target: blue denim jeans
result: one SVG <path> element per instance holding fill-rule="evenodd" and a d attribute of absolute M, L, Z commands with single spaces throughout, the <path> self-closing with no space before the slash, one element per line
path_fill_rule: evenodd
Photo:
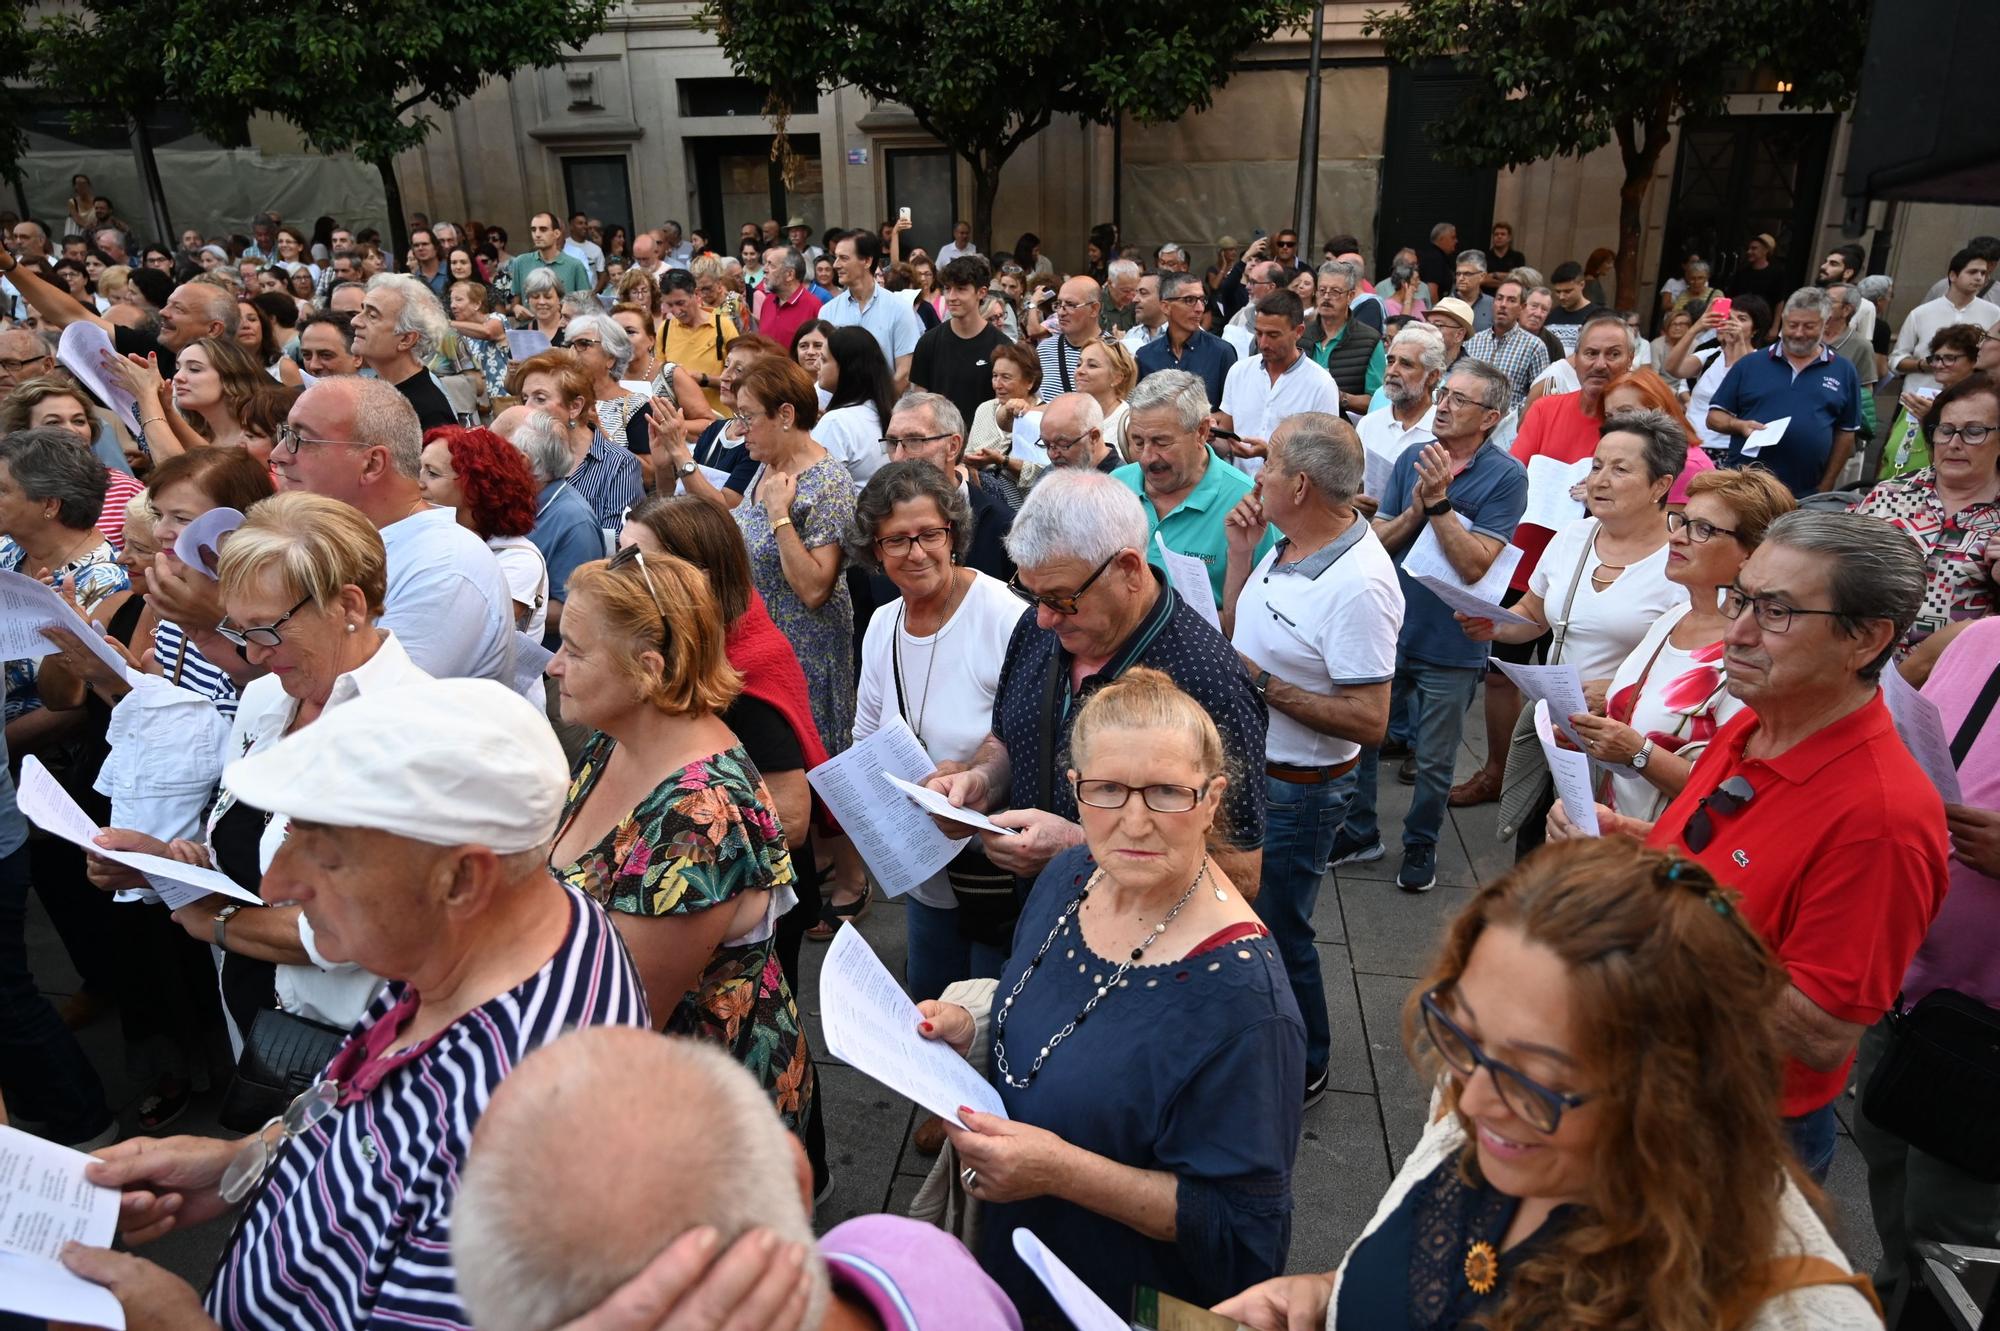
<path fill-rule="evenodd" d="M 1343 821 L 1356 786 L 1356 773 L 1351 771 L 1337 779 L 1317 785 L 1300 785 L 1266 776 L 1267 806 L 1260 889 L 1254 908 L 1275 939 L 1304 1023 L 1306 1042 L 1306 1066 L 1309 1076 L 1326 1067 L 1330 1056 L 1330 1034 L 1324 986 L 1312 917 L 1335 833 Z"/>
<path fill-rule="evenodd" d="M 101 1083 L 74 1035 L 62 1023 L 52 1005 L 42 996 L 30 971 L 25 941 L 26 907 L 30 886 L 28 849 L 25 845 L 0 860 L 0 1088 L 14 1117 L 44 1122 L 47 1137 L 62 1144 L 85 1140 L 102 1132 L 112 1119 Z M 69 885 L 75 891 L 93 891 L 82 881 Z"/>
<path fill-rule="evenodd" d="M 906 982 L 912 1001 L 936 999 L 950 983 L 973 978 L 998 978 L 1008 955 L 1004 949 L 968 940 L 959 933 L 957 908 L 930 907 L 910 898 L 905 905 L 907 933 Z"/>
<path fill-rule="evenodd" d="M 1466 714 L 1484 672 L 1478 668 L 1453 668 L 1406 659 L 1399 661 L 1390 701 L 1391 716 L 1414 703 L 1415 723 L 1412 748 L 1416 763 L 1416 784 L 1401 838 L 1405 848 L 1421 844 L 1434 845 L 1439 838 Z M 1378 751 L 1364 747 L 1355 775 L 1357 784 L 1345 822 L 1346 836 L 1364 844 L 1380 839 L 1377 808 Z"/>
<path fill-rule="evenodd" d="M 1816 1183 L 1825 1183 L 1837 1146 L 1838 1123 L 1833 1103 L 1829 1103 L 1816 1110 L 1784 1121 L 1786 1136 L 1796 1156 Z"/>

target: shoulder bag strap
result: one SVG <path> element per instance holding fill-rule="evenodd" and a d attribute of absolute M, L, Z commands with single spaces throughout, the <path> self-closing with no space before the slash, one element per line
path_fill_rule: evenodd
<path fill-rule="evenodd" d="M 1848 1286 L 1865 1297 L 1879 1318 L 1883 1308 L 1868 1276 L 1850 1272 L 1830 1260 L 1806 1254 L 1793 1254 L 1773 1258 L 1759 1267 L 1751 1268 L 1745 1283 L 1722 1301 L 1718 1325 L 1727 1328 L 1740 1327 L 1752 1318 L 1765 1302 L 1798 1289 L 1837 1285 Z"/>
<path fill-rule="evenodd" d="M 1951 752 L 1955 766 L 1961 766 L 2000 698 L 2000 666 L 1996 666 L 1962 722 L 1951 744 Z M 1893 662 L 1888 668 L 1895 669 Z"/>
<path fill-rule="evenodd" d="M 1051 655 L 1048 675 L 1045 681 L 1038 737 L 1038 808 L 1052 811 L 1056 753 L 1056 733 L 1067 710 L 1066 701 L 1061 695 L 1066 686 L 1065 675 L 1066 669 L 1059 646 Z"/>
<path fill-rule="evenodd" d="M 1564 619 L 1554 626 L 1553 634 L 1554 642 L 1549 664 L 1559 664 L 1566 641 L 1570 617 L 1574 614 L 1574 600 L 1586 567 L 1594 551 L 1594 541 L 1599 528 L 1598 520 L 1593 520 L 1571 579 L 1565 601 Z"/>

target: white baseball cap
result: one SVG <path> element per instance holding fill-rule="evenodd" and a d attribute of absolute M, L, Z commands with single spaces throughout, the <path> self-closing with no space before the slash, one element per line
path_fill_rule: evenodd
<path fill-rule="evenodd" d="M 373 829 L 435 845 L 482 845 L 502 855 L 534 849 L 554 837 L 569 783 L 564 754 L 543 712 L 500 684 L 487 679 L 430 680 L 360 696 L 337 706 L 268 749 L 229 763 L 222 781 L 238 798 L 258 809 L 332 826 Z"/>

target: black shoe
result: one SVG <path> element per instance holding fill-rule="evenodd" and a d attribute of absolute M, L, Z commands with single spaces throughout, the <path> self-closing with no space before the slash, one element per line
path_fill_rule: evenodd
<path fill-rule="evenodd" d="M 1325 1095 L 1328 1089 L 1329 1069 L 1323 1067 L 1316 1073 L 1309 1073 L 1303 1101 L 1304 1108 L 1309 1109 L 1318 1103 Z"/>
<path fill-rule="evenodd" d="M 1417 775 L 1417 758 L 1412 755 L 1403 760 L 1398 769 L 1398 778 L 1401 783 L 1407 785 L 1414 785 Z"/>
<path fill-rule="evenodd" d="M 1386 739 L 1379 749 L 1378 754 L 1381 758 L 1403 757 L 1411 754 L 1412 750 L 1408 742 L 1394 739 Z"/>
<path fill-rule="evenodd" d="M 1401 890 L 1411 893 L 1427 893 L 1436 885 L 1436 849 L 1433 844 L 1415 843 L 1405 847 L 1403 862 L 1396 877 L 1396 884 Z"/>
<path fill-rule="evenodd" d="M 1370 862 L 1384 858 L 1386 851 L 1378 838 L 1365 843 L 1350 837 L 1343 826 L 1337 833 L 1329 853 L 1328 867 L 1339 865 Z"/>

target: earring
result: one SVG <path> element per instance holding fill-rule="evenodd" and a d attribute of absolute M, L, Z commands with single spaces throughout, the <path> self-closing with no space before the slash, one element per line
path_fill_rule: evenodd
<path fill-rule="evenodd" d="M 346 625 L 346 632 L 352 634 L 358 631 L 358 626 L 351 622 Z"/>

